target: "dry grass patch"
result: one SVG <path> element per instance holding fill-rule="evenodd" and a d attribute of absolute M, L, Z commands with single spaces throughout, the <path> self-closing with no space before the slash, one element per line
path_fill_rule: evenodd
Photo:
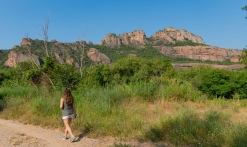
<path fill-rule="evenodd" d="M 36 138 L 28 136 L 25 135 L 27 134 L 21 133 L 16 133 L 16 134 L 8 139 L 9 144 L 13 145 L 14 146 L 37 146 L 37 145 L 40 140 Z"/>
<path fill-rule="evenodd" d="M 204 115 L 205 112 L 212 110 L 225 113 L 228 114 L 233 122 L 243 122 L 247 123 L 247 108 L 242 106 L 241 105 L 242 101 L 241 100 L 235 101 L 221 102 L 221 100 L 217 102 L 214 101 L 216 100 L 208 100 L 205 102 L 194 102 L 188 101 L 184 102 L 165 100 L 156 100 L 155 102 L 149 103 L 145 102 L 145 103 L 138 101 L 133 101 L 126 103 L 125 104 L 125 109 L 128 111 L 126 112 L 130 117 L 131 118 L 134 114 L 134 116 L 146 121 L 149 125 L 159 121 L 162 119 L 169 117 L 186 110 L 191 110 L 198 114 L 199 115 Z"/>

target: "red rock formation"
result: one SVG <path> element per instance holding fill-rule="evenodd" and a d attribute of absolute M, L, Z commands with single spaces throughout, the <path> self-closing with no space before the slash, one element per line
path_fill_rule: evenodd
<path fill-rule="evenodd" d="M 14 51 L 11 51 L 8 55 L 8 59 L 4 64 L 5 66 L 12 67 L 16 67 L 17 63 L 31 60 L 35 61 L 38 65 L 41 65 L 42 60 L 36 55 L 32 54 L 31 55 L 29 54 L 18 53 Z"/>
<path fill-rule="evenodd" d="M 152 39 L 156 41 L 160 41 L 164 43 L 175 43 L 177 41 L 184 41 L 189 40 L 195 43 L 205 44 L 203 40 L 200 36 L 197 36 L 183 29 L 181 30 L 177 30 L 171 27 L 169 27 L 165 29 L 157 32 L 155 34 L 151 36 Z"/>
<path fill-rule="evenodd" d="M 145 35 L 144 31 L 140 30 L 135 30 L 137 31 L 121 34 L 117 36 L 116 34 L 107 34 L 103 40 L 99 43 L 99 45 L 103 45 L 111 47 L 119 47 L 121 45 L 125 45 L 137 47 L 142 47 L 145 43 L 146 39 L 146 35 Z"/>
<path fill-rule="evenodd" d="M 87 51 L 87 55 L 92 61 L 97 62 L 106 63 L 110 63 L 111 62 L 110 58 L 105 55 L 101 53 L 96 49 L 95 48 L 91 48 Z"/>
<path fill-rule="evenodd" d="M 238 62 L 240 61 L 239 57 L 241 56 L 242 51 L 240 50 L 229 49 L 221 48 L 210 46 L 179 46 L 175 47 L 159 46 L 154 46 L 155 49 L 163 54 L 171 57 L 175 57 L 186 58 L 202 60 L 219 61 L 221 62 L 226 60 L 229 59 L 233 62 Z"/>
<path fill-rule="evenodd" d="M 32 41 L 32 39 L 28 38 L 23 38 L 20 44 L 20 46 L 31 45 Z"/>
<path fill-rule="evenodd" d="M 111 47 L 119 47 L 120 45 L 124 45 L 138 47 L 138 48 L 143 47 L 146 43 L 151 44 L 159 44 L 174 43 L 177 41 L 185 41 L 189 40 L 195 43 L 205 44 L 203 40 L 200 36 L 197 36 L 183 29 L 184 30 L 177 30 L 171 27 L 169 27 L 165 29 L 157 32 L 155 34 L 151 36 L 152 40 L 153 41 L 148 41 L 146 37 L 145 32 L 141 30 L 137 30 L 133 32 L 125 33 L 117 35 L 112 33 L 105 36 L 104 40 L 102 40 L 99 44 L 99 45 L 103 45 Z"/>

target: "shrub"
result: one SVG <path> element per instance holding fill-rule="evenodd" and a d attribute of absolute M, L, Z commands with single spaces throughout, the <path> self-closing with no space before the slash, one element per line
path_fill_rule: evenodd
<path fill-rule="evenodd" d="M 245 71 L 239 71 L 241 72 L 220 69 L 216 69 L 208 66 L 204 66 L 200 67 L 194 67 L 184 70 L 177 72 L 176 76 L 192 83 L 194 87 L 206 94 L 213 97 L 222 97 L 230 99 L 237 95 L 241 98 L 246 98 L 247 96 L 246 89 L 247 91 L 247 72 Z"/>
<path fill-rule="evenodd" d="M 157 97 L 169 100 L 170 99 L 176 100 L 179 101 L 205 101 L 207 98 L 207 96 L 197 89 L 193 87 L 193 85 L 189 82 L 179 79 L 168 79 L 166 82 L 166 83 L 160 85 Z"/>
<path fill-rule="evenodd" d="M 236 72 L 234 73 L 234 77 L 236 77 L 232 79 L 234 80 L 236 86 L 235 89 L 235 91 L 234 92 L 239 95 L 239 98 L 244 99 L 242 98 L 247 98 L 247 72 L 245 69 L 244 71 Z"/>
<path fill-rule="evenodd" d="M 155 76 L 160 76 L 166 72 L 170 70 L 173 70 L 173 68 L 169 60 L 165 59 L 151 59 L 149 60 L 141 58 L 131 57 L 127 57 L 117 61 L 114 65 L 113 70 L 114 79 L 115 81 L 119 81 L 121 83 L 128 83 L 138 81 L 149 81 L 150 79 L 151 78 Z"/>
<path fill-rule="evenodd" d="M 236 86 L 234 81 L 232 80 L 234 76 L 234 74 L 232 71 L 216 69 L 213 69 L 206 72 L 201 73 L 200 77 L 201 81 L 200 86 L 199 84 L 198 89 L 209 95 L 219 97 L 231 98 L 234 94 L 235 92 L 235 88 Z"/>

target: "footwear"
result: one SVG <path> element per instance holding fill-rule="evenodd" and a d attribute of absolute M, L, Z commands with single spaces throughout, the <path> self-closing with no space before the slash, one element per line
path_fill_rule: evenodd
<path fill-rule="evenodd" d="M 74 136 L 73 135 L 70 139 L 71 144 L 73 141 L 75 141 L 76 137 Z"/>
<path fill-rule="evenodd" d="M 64 140 L 68 139 L 67 138 L 65 135 L 63 135 L 60 137 Z"/>

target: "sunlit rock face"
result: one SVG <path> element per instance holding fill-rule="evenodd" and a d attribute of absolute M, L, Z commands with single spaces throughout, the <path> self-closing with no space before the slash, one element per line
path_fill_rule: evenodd
<path fill-rule="evenodd" d="M 144 43 L 145 45 L 146 37 L 145 32 L 141 30 L 137 30 L 132 32 L 126 33 L 124 33 L 117 36 L 116 34 L 111 33 L 106 35 L 103 40 L 98 44 L 101 45 L 112 47 L 118 47 L 122 45 L 132 46 L 137 47 L 143 47 Z"/>
<path fill-rule="evenodd" d="M 163 43 L 175 43 L 177 41 L 185 41 L 189 40 L 195 43 L 205 44 L 205 43 L 201 37 L 199 36 L 197 36 L 183 29 L 181 30 L 176 30 L 176 29 L 172 27 L 169 27 L 165 29 L 157 32 L 153 35 L 151 37 L 153 40 L 162 42 L 163 40 Z"/>
<path fill-rule="evenodd" d="M 20 44 L 20 46 L 22 46 L 31 45 L 32 41 L 32 39 L 28 38 L 23 38 Z"/>
<path fill-rule="evenodd" d="M 110 58 L 105 55 L 104 54 L 99 52 L 98 50 L 94 48 L 91 48 L 87 51 L 87 55 L 90 59 L 91 60 L 95 62 L 106 63 L 110 63 L 111 62 Z"/>
<path fill-rule="evenodd" d="M 159 46 L 154 46 L 155 49 L 161 53 L 168 56 L 173 57 L 188 58 L 193 59 L 204 60 L 217 61 L 221 62 L 229 59 L 232 62 L 238 62 L 240 61 L 240 57 L 242 53 L 242 51 L 241 50 L 237 50 L 231 49 L 221 48 L 210 46 L 179 46 L 175 47 Z"/>
<path fill-rule="evenodd" d="M 19 62 L 29 61 L 33 61 L 38 65 L 40 66 L 42 63 L 41 57 L 40 59 L 37 55 L 31 54 L 24 54 L 20 52 L 21 53 L 14 52 L 16 51 L 11 51 L 8 55 L 8 59 L 4 64 L 5 66 L 12 67 L 16 67 Z"/>

